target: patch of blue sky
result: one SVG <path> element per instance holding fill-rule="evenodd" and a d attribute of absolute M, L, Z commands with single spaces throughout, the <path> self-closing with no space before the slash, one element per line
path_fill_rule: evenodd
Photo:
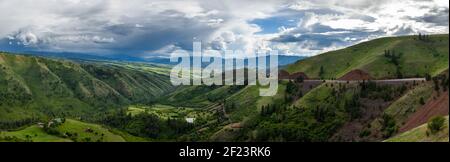
<path fill-rule="evenodd" d="M 264 19 L 256 19 L 250 22 L 250 23 L 258 25 L 262 30 L 256 34 L 266 34 L 277 33 L 281 27 L 290 28 L 290 27 L 294 27 L 296 26 L 298 22 L 298 18 L 297 18 L 290 16 L 274 16 L 276 17 L 272 17 Z"/>

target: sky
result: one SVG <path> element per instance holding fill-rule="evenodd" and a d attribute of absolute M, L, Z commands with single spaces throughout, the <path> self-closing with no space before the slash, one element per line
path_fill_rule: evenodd
<path fill-rule="evenodd" d="M 342 48 L 365 41 L 381 37 L 415 34 L 419 33 L 436 34 L 449 32 L 449 2 L 444 0 L 328 0 L 172 0 L 16 0 L 0 0 L 0 51 L 66 52 L 99 55 L 120 55 L 144 58 L 165 57 L 175 50 L 192 50 L 192 42 L 201 41 L 204 49 L 223 50 L 241 50 L 247 53 L 259 50 L 278 50 L 279 54 L 286 55 L 312 56 L 328 51 Z"/>

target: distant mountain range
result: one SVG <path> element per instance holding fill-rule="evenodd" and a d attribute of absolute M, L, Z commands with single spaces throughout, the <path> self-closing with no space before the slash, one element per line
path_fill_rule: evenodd
<path fill-rule="evenodd" d="M 62 52 L 41 52 L 31 51 L 27 51 L 25 52 L 19 52 L 21 53 L 25 53 L 25 55 L 33 55 L 47 57 L 63 58 L 67 59 L 78 60 L 96 60 L 115 61 L 138 62 L 143 62 L 159 64 L 172 65 L 174 65 L 178 63 L 170 62 L 170 58 L 166 57 L 161 57 L 143 58 L 124 55 L 97 55 L 80 53 Z M 278 65 L 281 66 L 285 66 L 293 63 L 308 57 L 302 56 L 293 56 L 279 55 L 278 60 Z"/>

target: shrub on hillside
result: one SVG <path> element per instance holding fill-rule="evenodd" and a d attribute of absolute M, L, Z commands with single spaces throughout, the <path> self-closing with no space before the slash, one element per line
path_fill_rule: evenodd
<path fill-rule="evenodd" d="M 427 135 L 428 133 L 432 134 L 432 135 L 437 133 L 445 128 L 445 118 L 441 116 L 435 116 L 437 117 L 433 117 L 428 123 L 428 130 Z"/>
<path fill-rule="evenodd" d="M 382 126 L 381 130 L 383 133 L 383 137 L 386 138 L 390 137 L 396 133 L 397 133 L 398 129 L 398 127 L 395 120 L 392 116 L 387 114 L 383 114 L 382 119 L 382 123 L 381 121 Z"/>
<path fill-rule="evenodd" d="M 423 97 L 421 97 L 419 102 L 420 102 L 421 105 L 425 105 L 425 102 Z"/>

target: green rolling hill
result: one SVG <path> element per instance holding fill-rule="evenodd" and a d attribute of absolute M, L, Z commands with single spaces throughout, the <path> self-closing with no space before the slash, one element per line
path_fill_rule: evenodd
<path fill-rule="evenodd" d="M 343 49 L 322 54 L 299 61 L 286 67 L 285 70 L 292 74 L 296 72 L 303 72 L 312 78 L 338 78 L 353 70 L 358 69 L 362 70 L 368 73 L 375 79 L 382 78 L 398 78 L 400 73 L 402 77 L 422 77 L 428 74 L 435 76 L 448 68 L 449 58 L 449 34 L 442 35 L 432 35 L 428 38 L 424 40 L 419 40 L 417 36 L 386 37 L 365 42 Z M 389 55 L 384 54 L 389 49 Z M 323 70 L 321 74 L 321 66 Z M 393 59 L 393 54 L 395 58 Z"/>
<path fill-rule="evenodd" d="M 147 139 L 136 137 L 121 131 L 116 130 L 112 129 L 96 124 L 88 123 L 75 120 L 71 119 L 66 119 L 64 123 L 61 124 L 54 128 L 54 131 L 50 132 L 45 130 L 37 125 L 33 125 L 25 128 L 21 130 L 13 131 L 8 131 L 0 132 L 0 141 L 17 141 L 40 142 L 127 142 L 142 141 L 146 141 Z"/>
<path fill-rule="evenodd" d="M 154 101 L 159 97 L 168 92 L 173 88 L 167 75 L 140 69 L 135 69 L 127 65 L 116 64 L 86 63 L 78 63 L 67 61 L 19 55 L 15 55 L 4 53 L 0 53 L 0 121 L 17 120 L 28 118 L 36 118 L 55 115 L 62 115 L 79 116 L 90 114 L 124 106 L 134 103 L 146 103 Z"/>

